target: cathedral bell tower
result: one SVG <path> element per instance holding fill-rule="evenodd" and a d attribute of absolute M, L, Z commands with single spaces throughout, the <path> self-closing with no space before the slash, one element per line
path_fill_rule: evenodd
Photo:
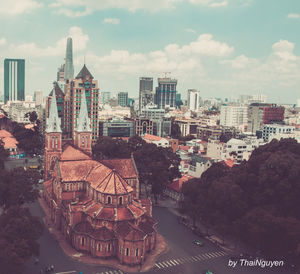
<path fill-rule="evenodd" d="M 82 94 L 81 105 L 79 115 L 77 119 L 77 123 L 76 128 L 74 132 L 74 145 L 89 155 L 92 155 L 91 142 L 92 131 L 90 125 L 90 119 L 88 115 L 87 105 L 85 92 L 83 89 Z"/>
<path fill-rule="evenodd" d="M 62 152 L 62 138 L 61 121 L 58 115 L 57 107 L 56 96 L 55 92 L 53 92 L 49 114 L 49 118 L 47 120 L 46 125 L 45 142 L 44 165 L 44 179 L 47 180 L 51 178 L 51 172 L 57 159 L 59 159 Z"/>

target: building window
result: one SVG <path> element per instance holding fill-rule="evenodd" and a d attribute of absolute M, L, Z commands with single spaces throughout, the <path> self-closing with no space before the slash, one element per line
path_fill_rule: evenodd
<path fill-rule="evenodd" d="M 119 197 L 119 204 L 122 205 L 123 199 L 122 197 Z"/>
<path fill-rule="evenodd" d="M 129 256 L 129 248 L 126 248 L 126 256 Z"/>
<path fill-rule="evenodd" d="M 111 250 L 111 244 L 108 244 L 108 246 L 107 251 L 110 252 Z"/>
<path fill-rule="evenodd" d="M 135 254 L 137 258 L 139 255 L 139 250 L 140 249 L 136 248 L 136 251 Z"/>
<path fill-rule="evenodd" d="M 101 250 L 101 246 L 100 242 L 97 246 L 98 251 L 100 252 Z"/>
<path fill-rule="evenodd" d="M 107 201 L 108 204 L 111 204 L 111 198 L 112 197 L 108 196 Z"/>
<path fill-rule="evenodd" d="M 84 246 L 85 242 L 85 238 L 83 236 L 81 239 L 81 245 Z"/>

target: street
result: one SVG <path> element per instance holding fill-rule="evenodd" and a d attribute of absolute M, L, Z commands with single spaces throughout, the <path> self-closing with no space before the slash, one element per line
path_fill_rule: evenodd
<path fill-rule="evenodd" d="M 284 274 L 295 273 L 283 267 L 264 268 L 245 266 L 237 266 L 234 268 L 228 266 L 230 255 L 216 245 L 205 239 L 200 238 L 204 245 L 199 247 L 192 242 L 200 237 L 195 236 L 189 228 L 179 223 L 176 216 L 164 207 L 153 207 L 153 216 L 159 222 L 158 226 L 159 232 L 166 240 L 169 248 L 167 252 L 157 258 L 155 268 L 145 273 L 159 273 L 200 274 L 205 273 L 204 270 L 208 269 L 214 274 L 258 274 L 263 273 Z M 39 273 L 40 270 L 52 264 L 55 266 L 54 273 L 68 274 L 69 273 L 79 273 L 80 271 L 84 274 L 120 274 L 124 273 L 123 271 L 104 266 L 87 265 L 76 261 L 64 254 L 59 245 L 46 228 L 40 240 L 40 255 L 38 264 L 34 264 L 34 258 L 28 262 L 24 270 L 24 274 L 30 274 Z M 37 202 L 31 206 L 32 214 L 41 217 L 45 215 Z"/>

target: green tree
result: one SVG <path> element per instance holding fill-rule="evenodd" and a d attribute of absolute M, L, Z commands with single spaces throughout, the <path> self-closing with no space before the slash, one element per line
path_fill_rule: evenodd
<path fill-rule="evenodd" d="M 1 273 L 6 274 L 17 273 L 21 272 L 21 266 L 33 255 L 39 255 L 39 247 L 38 240 L 42 233 L 43 228 L 42 224 L 38 218 L 32 216 L 27 208 L 17 207 L 10 207 L 9 209 L 0 215 L 0 257 Z"/>
<path fill-rule="evenodd" d="M 9 155 L 8 151 L 6 150 L 5 150 L 3 141 L 1 139 L 0 141 L 0 168 L 3 169 L 4 167 L 4 161 L 6 160 Z"/>
<path fill-rule="evenodd" d="M 29 112 L 24 115 L 25 118 L 29 118 L 29 120 L 31 123 L 35 123 L 37 121 L 38 117 L 37 113 L 34 111 L 33 112 Z"/>

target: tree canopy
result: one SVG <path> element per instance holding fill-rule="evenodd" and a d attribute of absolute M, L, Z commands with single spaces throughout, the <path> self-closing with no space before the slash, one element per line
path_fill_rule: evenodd
<path fill-rule="evenodd" d="M 294 260 L 300 260 L 300 177 L 300 145 L 294 139 L 284 139 L 280 141 L 275 140 L 254 150 L 249 160 L 235 166 L 231 169 L 220 163 L 213 164 L 201 177 L 185 184 L 183 188 L 184 196 L 183 208 L 190 216 L 211 226 L 223 233 L 235 235 L 245 242 L 268 255 L 278 257 L 288 257 Z"/>
<path fill-rule="evenodd" d="M 157 147 L 156 145 L 147 143 L 141 138 L 137 136 L 129 138 L 128 142 L 124 141 L 121 139 L 113 139 L 110 137 L 100 137 L 93 149 L 93 158 L 99 160 L 110 158 L 129 158 L 133 155 L 139 174 L 140 182 L 145 184 L 151 186 L 151 192 L 157 200 L 157 195 L 161 194 L 167 185 L 171 180 L 181 176 L 178 167 L 181 159 L 168 148 Z"/>
<path fill-rule="evenodd" d="M 39 249 L 38 239 L 42 232 L 43 226 L 38 217 L 33 217 L 25 206 L 26 204 L 34 202 L 39 195 L 38 189 L 36 187 L 38 183 L 39 175 L 36 171 L 30 170 L 25 170 L 21 168 L 18 168 L 11 171 L 7 171 L 3 169 L 0 170 L 0 257 L 1 273 L 6 274 L 15 273 L 19 273 L 21 266 L 33 255 L 38 255 Z"/>

